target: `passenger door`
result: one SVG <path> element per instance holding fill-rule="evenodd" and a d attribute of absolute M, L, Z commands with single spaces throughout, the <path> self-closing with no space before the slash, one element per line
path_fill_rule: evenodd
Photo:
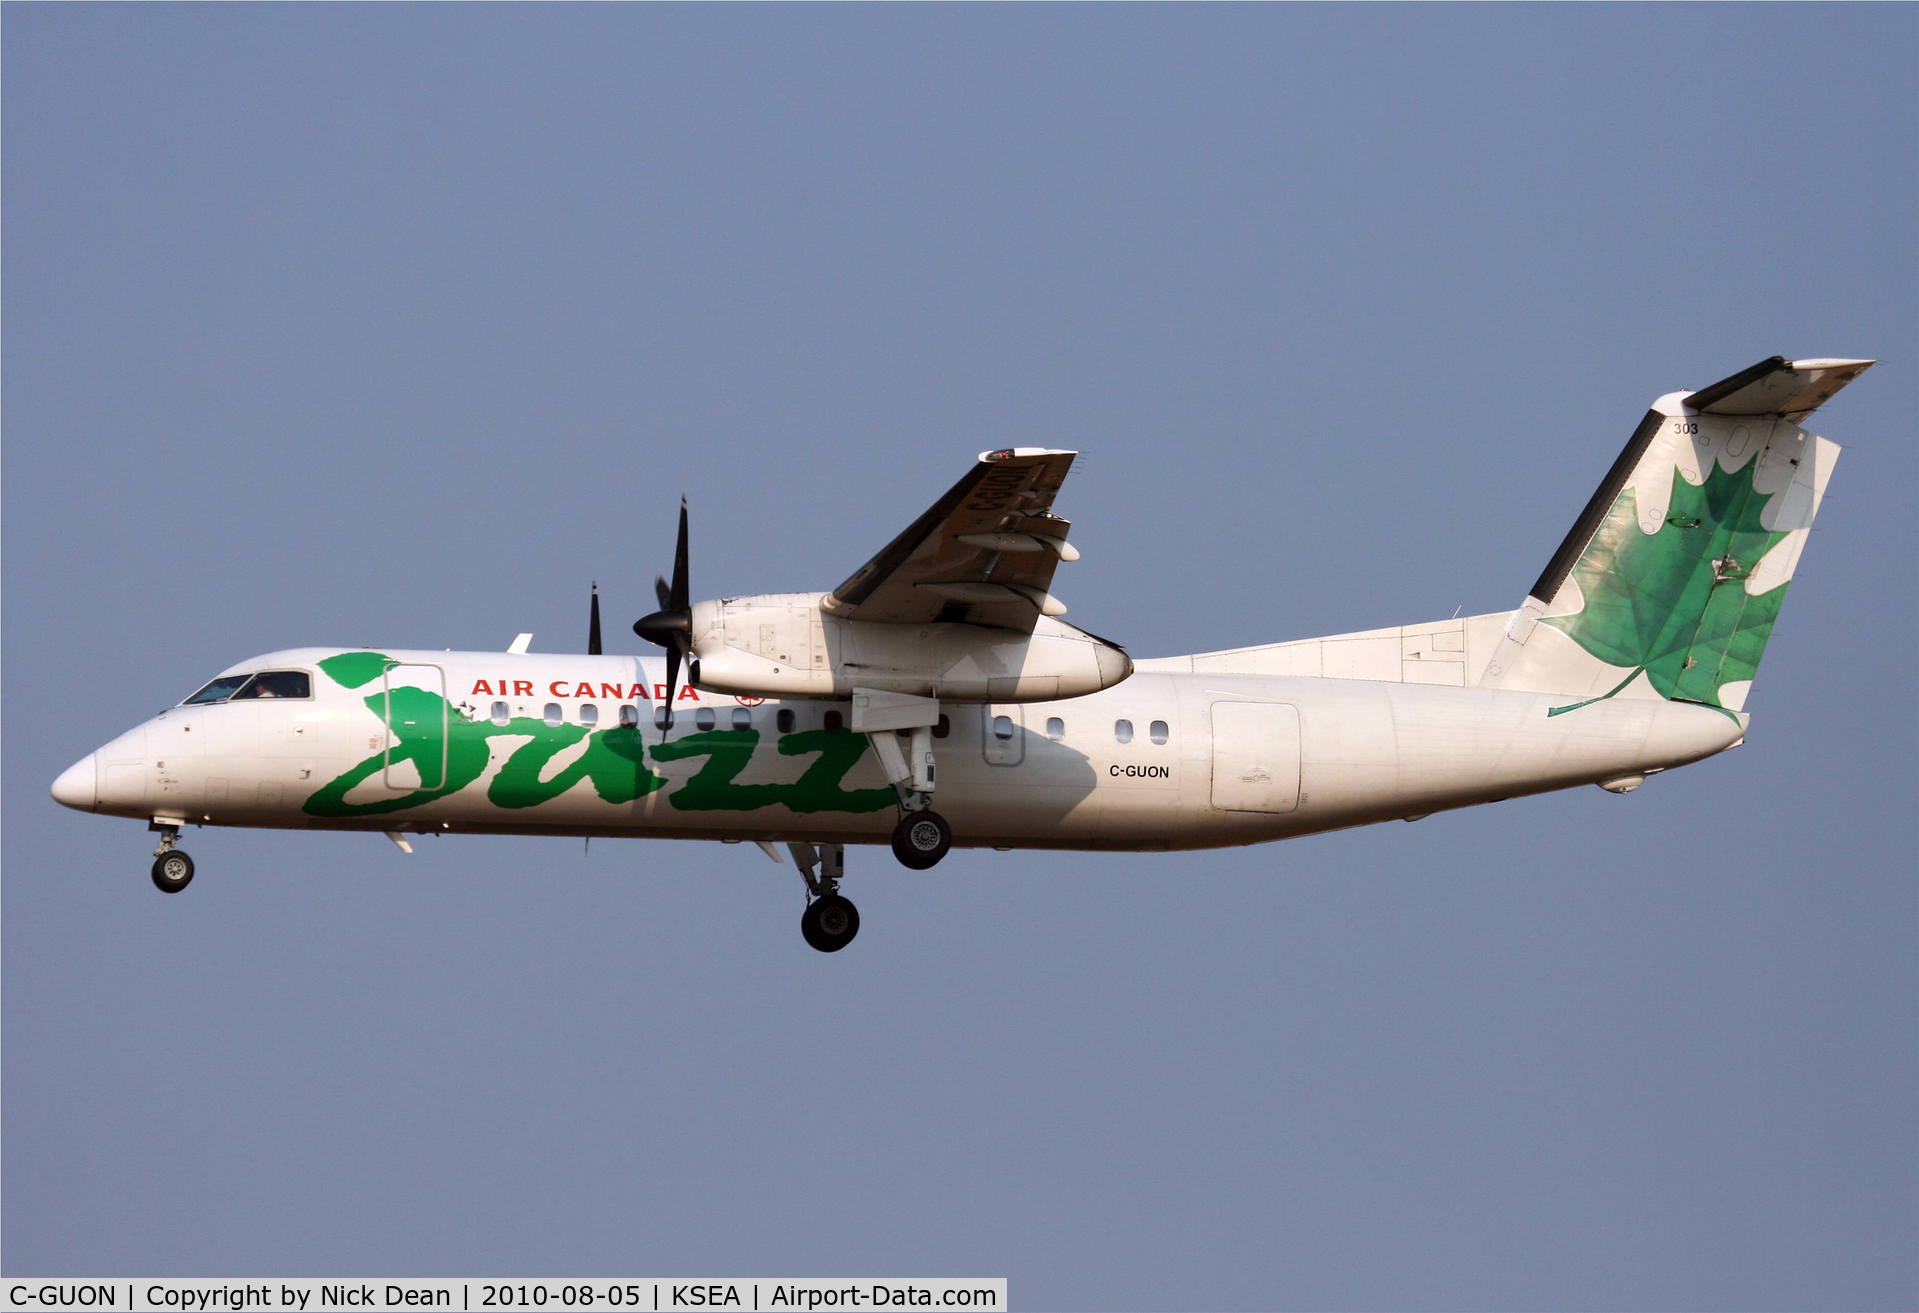
<path fill-rule="evenodd" d="M 386 670 L 382 711 L 388 727 L 384 780 L 388 788 L 405 791 L 442 788 L 446 782 L 448 714 L 443 669 L 434 665 L 396 664 Z M 417 768 L 417 784 L 412 777 Z"/>
<path fill-rule="evenodd" d="M 1215 702 L 1212 707 L 1213 752 L 1212 805 L 1221 810 L 1266 813 L 1288 813 L 1298 806 L 1300 773 L 1300 728 L 1297 708 L 1283 703 Z"/>

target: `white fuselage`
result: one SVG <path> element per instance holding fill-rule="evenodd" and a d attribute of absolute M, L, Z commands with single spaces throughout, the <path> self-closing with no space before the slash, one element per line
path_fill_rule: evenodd
<path fill-rule="evenodd" d="M 891 794 L 865 738 L 844 727 L 846 703 L 741 699 L 683 689 L 664 743 L 653 712 L 666 680 L 660 658 L 385 650 L 412 682 L 414 702 L 390 693 L 383 678 L 350 689 L 321 674 L 319 662 L 338 648 L 271 653 L 232 670 L 311 670 L 313 697 L 174 707 L 101 748 L 64 775 L 55 796 L 84 810 L 175 823 L 294 828 L 885 843 L 898 818 Z M 1017 704 L 942 704 L 947 731 L 933 742 L 938 768 L 937 804 L 960 846 L 1154 850 L 1243 845 L 1650 773 L 1701 759 L 1740 741 L 1745 717 L 1682 702 L 1619 698 L 1548 716 L 1564 695 L 1352 679 L 1142 670 L 1113 688 L 1065 701 Z M 437 680 L 444 695 L 444 725 L 400 719 Z"/>

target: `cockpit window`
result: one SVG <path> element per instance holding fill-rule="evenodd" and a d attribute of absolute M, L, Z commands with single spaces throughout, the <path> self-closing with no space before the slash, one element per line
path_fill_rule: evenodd
<path fill-rule="evenodd" d="M 186 700 L 182 705 L 193 705 L 225 702 L 244 684 L 250 679 L 251 675 L 243 675 L 224 676 L 212 681 Z"/>
<path fill-rule="evenodd" d="M 304 671 L 267 671 L 254 674 L 223 676 L 212 681 L 186 700 L 182 705 L 199 705 L 219 703 L 233 700 L 268 699 L 308 699 L 312 697 L 310 676 Z"/>
<path fill-rule="evenodd" d="M 268 671 L 257 674 L 242 688 L 232 695 L 233 700 L 264 699 L 305 699 L 311 697 L 310 675 L 302 671 Z"/>

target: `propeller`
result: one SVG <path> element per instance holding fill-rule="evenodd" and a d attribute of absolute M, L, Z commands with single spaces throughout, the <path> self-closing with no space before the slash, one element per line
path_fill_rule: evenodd
<path fill-rule="evenodd" d="M 689 655 L 691 622 L 688 574 L 688 515 L 685 497 L 681 502 L 677 540 L 671 583 L 656 575 L 655 588 L 659 609 L 635 622 L 633 629 L 637 635 L 667 650 L 666 716 L 662 720 L 663 739 L 672 718 L 672 708 L 677 695 L 677 683 L 682 661 Z"/>
<path fill-rule="evenodd" d="M 602 655 L 602 645 L 600 605 L 597 583 L 592 584 L 590 611 L 589 638 L 587 651 L 589 655 Z"/>

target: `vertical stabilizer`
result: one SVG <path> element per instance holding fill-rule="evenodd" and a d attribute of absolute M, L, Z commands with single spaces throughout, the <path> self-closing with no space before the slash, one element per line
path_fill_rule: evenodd
<path fill-rule="evenodd" d="M 1555 716 L 1609 697 L 1660 698 L 1698 703 L 1734 712 L 1741 710 L 1840 448 L 1799 426 L 1812 411 L 1867 368 L 1872 361 L 1775 357 L 1698 392 L 1675 392 L 1657 400 L 1506 628 L 1480 684 L 1568 695 Z"/>

